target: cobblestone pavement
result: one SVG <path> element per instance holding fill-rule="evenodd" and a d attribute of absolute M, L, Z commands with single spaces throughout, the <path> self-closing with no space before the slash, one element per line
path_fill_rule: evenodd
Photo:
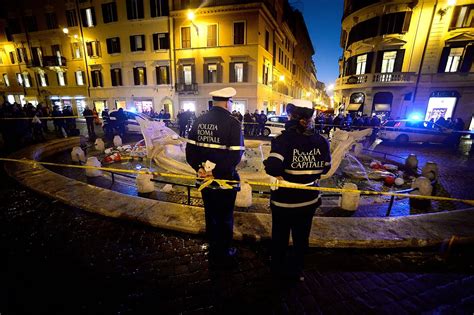
<path fill-rule="evenodd" d="M 456 246 L 448 253 L 437 248 L 425 251 L 401 251 L 311 250 L 308 256 L 305 282 L 289 287 L 276 287 L 269 277 L 267 244 L 237 243 L 240 254 L 238 266 L 228 271 L 210 269 L 207 261 L 206 242 L 199 237 L 163 231 L 124 221 L 109 219 L 75 209 L 26 190 L 6 177 L 2 171 L 0 186 L 0 245 L 3 252 L 0 269 L 0 314 L 69 314 L 84 313 L 117 314 L 140 313 L 173 314 L 293 314 L 390 313 L 460 313 L 471 314 L 474 310 L 474 252 L 471 246 Z"/>

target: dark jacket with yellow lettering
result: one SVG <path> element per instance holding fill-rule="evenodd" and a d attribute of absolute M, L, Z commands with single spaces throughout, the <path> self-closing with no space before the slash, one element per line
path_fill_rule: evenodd
<path fill-rule="evenodd" d="M 289 121 L 285 126 L 285 131 L 279 136 L 273 140 L 270 155 L 264 162 L 266 173 L 274 177 L 282 176 L 286 182 L 302 184 L 309 186 L 317 186 L 321 175 L 327 173 L 331 166 L 331 160 L 329 144 L 327 140 L 318 134 L 303 134 L 296 131 L 297 121 Z M 271 192 L 271 204 L 287 208 L 294 208 L 312 205 L 316 207 L 320 205 L 319 191 L 283 188 L 279 188 Z"/>
<path fill-rule="evenodd" d="M 240 160 L 244 150 L 243 143 L 243 139 L 240 122 L 236 119 L 225 109 L 218 107 L 212 107 L 209 112 L 197 118 L 193 125 L 188 137 L 189 141 L 186 147 L 186 157 L 187 161 L 196 171 L 208 160 L 216 164 L 216 168 L 212 171 L 214 177 L 218 179 L 238 179 L 238 175 L 235 169 Z"/>

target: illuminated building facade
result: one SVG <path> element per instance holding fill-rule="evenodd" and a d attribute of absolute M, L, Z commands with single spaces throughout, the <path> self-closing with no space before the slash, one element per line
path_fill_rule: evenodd
<path fill-rule="evenodd" d="M 76 113 L 81 113 L 85 105 L 94 106 L 99 113 L 105 108 L 124 108 L 141 112 L 168 110 L 174 117 L 180 108 L 194 110 L 198 113 L 208 108 L 210 91 L 230 85 L 238 90 L 233 107 L 241 112 L 259 110 L 281 113 L 292 98 L 305 98 L 319 103 L 316 70 L 311 58 L 314 52 L 302 15 L 283 0 L 247 1 L 119 0 L 92 1 L 88 0 L 42 1 L 24 0 L 18 5 L 12 1 L 3 4 L 0 21 L 0 93 L 10 102 L 45 102 L 50 105 L 71 106 Z"/>
<path fill-rule="evenodd" d="M 427 120 L 440 117 L 462 118 L 468 125 L 471 121 L 474 111 L 474 69 L 472 65 L 474 54 L 474 0 L 422 0 L 418 1 L 400 0 L 393 1 L 377 0 L 346 0 L 344 4 L 344 13 L 342 22 L 341 47 L 345 50 L 340 63 L 340 76 L 336 83 L 335 92 L 336 99 L 341 105 L 340 109 L 349 113 L 382 114 L 388 117 L 416 117 Z"/>

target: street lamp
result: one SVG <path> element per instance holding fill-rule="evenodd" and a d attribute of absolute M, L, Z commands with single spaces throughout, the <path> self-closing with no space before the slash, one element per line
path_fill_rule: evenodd
<path fill-rule="evenodd" d="M 194 27 L 198 36 L 199 36 L 199 30 L 197 26 L 194 22 L 195 17 L 195 13 L 193 11 L 189 10 L 187 14 L 187 18 L 191 23 Z"/>
<path fill-rule="evenodd" d="M 68 28 L 64 28 L 62 29 L 63 33 L 67 35 L 69 32 Z"/>
<path fill-rule="evenodd" d="M 448 0 L 448 6 L 445 8 L 440 8 L 438 11 L 439 16 L 440 14 L 440 20 L 442 19 L 445 14 L 446 16 L 447 11 L 452 7 L 456 5 L 456 0 Z"/>

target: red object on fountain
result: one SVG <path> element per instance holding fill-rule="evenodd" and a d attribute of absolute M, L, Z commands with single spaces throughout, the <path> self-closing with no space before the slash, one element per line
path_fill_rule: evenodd
<path fill-rule="evenodd" d="M 395 177 L 391 176 L 388 176 L 384 178 L 384 183 L 388 186 L 392 186 L 395 182 Z"/>

